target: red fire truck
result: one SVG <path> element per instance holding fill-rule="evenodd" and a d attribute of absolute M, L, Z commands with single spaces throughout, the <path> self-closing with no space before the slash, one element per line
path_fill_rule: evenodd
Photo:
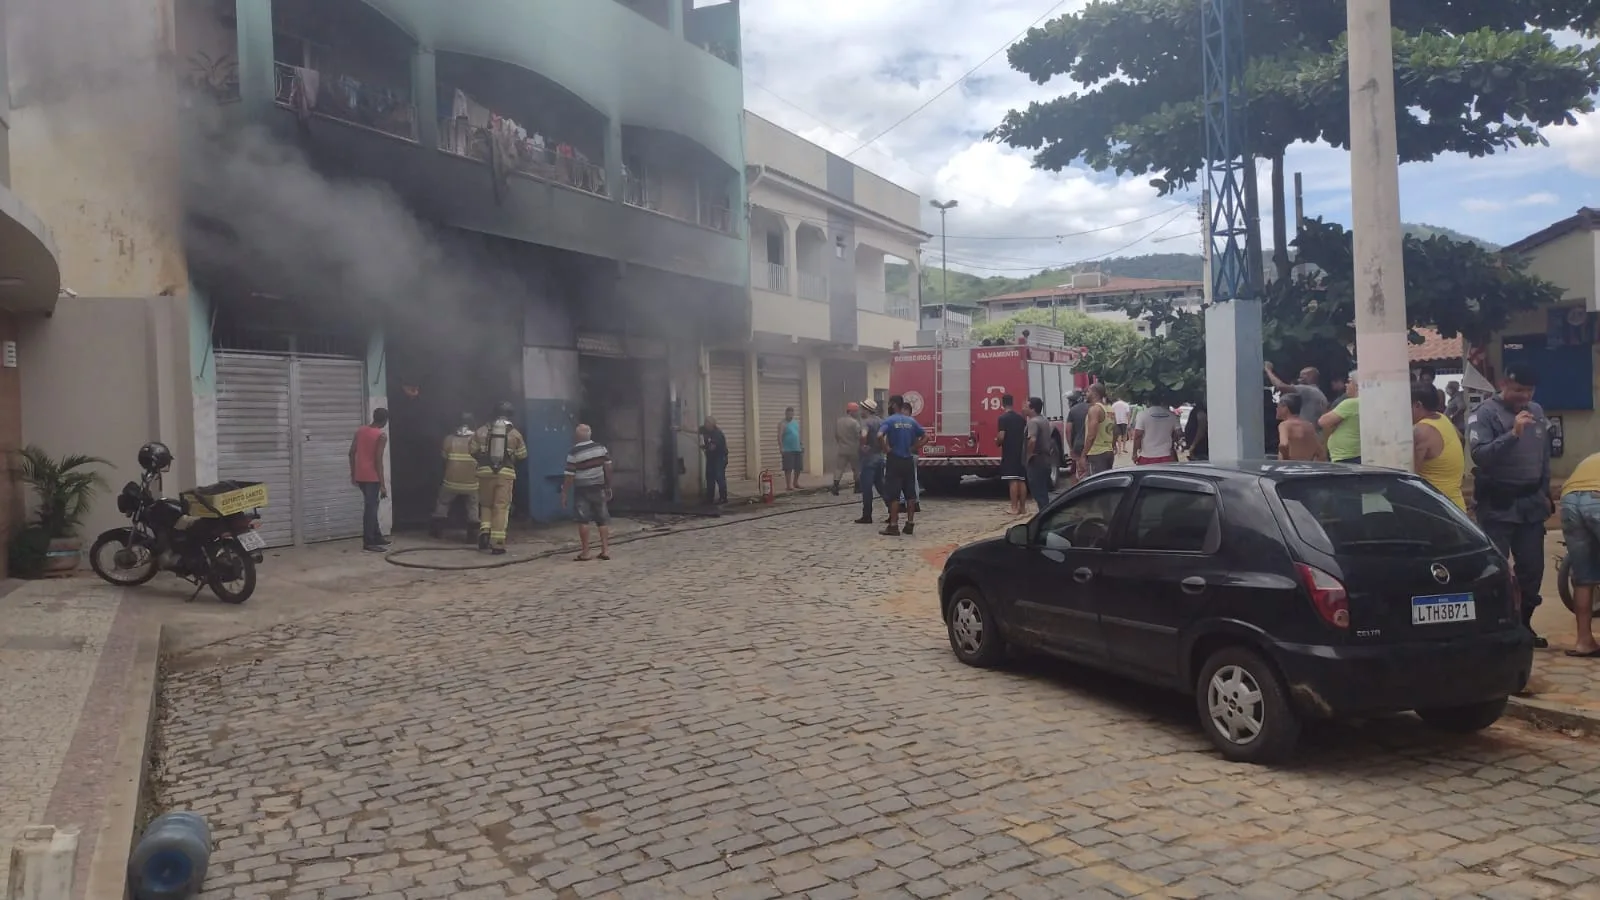
<path fill-rule="evenodd" d="M 1040 397 L 1045 403 L 1045 415 L 1052 423 L 1059 469 L 1067 465 L 1060 428 L 1068 405 L 1066 398 L 1074 389 L 1088 389 L 1090 374 L 1074 370 L 1084 353 L 1083 349 L 1049 345 L 1021 338 L 1027 343 L 915 347 L 895 350 L 891 355 L 890 393 L 904 396 L 914 417 L 930 433 L 917 464 L 922 487 L 937 490 L 952 488 L 965 475 L 998 477 L 1000 464 L 997 426 L 1003 394 L 1013 395 L 1018 411 L 1025 414 L 1028 397 Z"/>

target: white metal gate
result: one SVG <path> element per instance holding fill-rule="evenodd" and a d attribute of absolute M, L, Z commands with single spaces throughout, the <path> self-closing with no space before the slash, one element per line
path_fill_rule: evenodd
<path fill-rule="evenodd" d="M 228 352 L 217 352 L 218 478 L 263 482 L 268 486 L 269 505 L 263 509 L 261 533 L 270 547 L 354 537 L 361 535 L 361 499 L 349 480 L 348 448 L 355 429 L 365 421 L 364 367 L 360 360 Z"/>
<path fill-rule="evenodd" d="M 216 372 L 217 467 L 219 479 L 263 482 L 268 488 L 268 506 L 262 509 L 261 532 L 268 546 L 284 546 L 294 543 L 294 492 L 291 410 L 291 362 L 288 357 L 217 352 L 215 356 Z"/>
<path fill-rule="evenodd" d="M 748 480 L 746 415 L 747 405 L 747 385 L 744 359 L 738 354 L 713 354 L 710 365 L 709 408 L 727 440 L 729 456 L 727 475 L 729 481 Z"/>
<path fill-rule="evenodd" d="M 300 433 L 298 471 L 300 493 L 297 500 L 302 542 L 317 542 L 359 536 L 362 532 L 362 506 L 349 477 L 349 448 L 354 430 L 365 421 L 364 366 L 360 360 L 325 358 L 300 358 L 295 361 L 295 390 Z"/>
<path fill-rule="evenodd" d="M 758 423 L 762 468 L 771 471 L 775 480 L 781 478 L 782 468 L 781 445 L 779 441 L 780 426 L 783 422 L 785 408 L 795 408 L 797 418 L 802 420 L 802 440 L 804 435 L 802 392 L 803 361 L 796 359 L 798 372 L 792 373 L 785 369 L 763 373 L 758 382 L 758 401 L 761 421 Z"/>

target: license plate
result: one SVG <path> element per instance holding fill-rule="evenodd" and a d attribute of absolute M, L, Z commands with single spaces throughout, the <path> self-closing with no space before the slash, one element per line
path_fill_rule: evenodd
<path fill-rule="evenodd" d="M 238 541 L 244 550 L 253 552 L 264 549 L 265 545 L 265 540 L 260 534 L 252 531 L 244 534 L 238 537 Z"/>
<path fill-rule="evenodd" d="M 1475 601 L 1470 593 L 1421 596 L 1413 597 L 1411 603 L 1413 625 L 1420 625 L 1474 621 L 1476 617 Z"/>

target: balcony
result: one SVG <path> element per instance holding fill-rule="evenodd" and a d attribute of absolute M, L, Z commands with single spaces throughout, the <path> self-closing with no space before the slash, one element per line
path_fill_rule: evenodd
<path fill-rule="evenodd" d="M 281 62 L 276 64 L 275 103 L 305 118 L 315 116 L 365 128 L 409 141 L 417 141 L 416 109 L 401 90 L 374 84 L 368 84 L 346 75 L 327 75 L 314 69 L 287 65 Z"/>
<path fill-rule="evenodd" d="M 897 293 L 888 293 L 885 298 L 884 309 L 885 314 L 891 317 L 915 322 L 918 318 L 918 313 L 916 301 L 908 295 Z"/>
<path fill-rule="evenodd" d="M 789 294 L 789 276 L 787 267 L 780 264 L 763 262 L 756 265 L 756 285 L 772 292 L 782 294 Z"/>
<path fill-rule="evenodd" d="M 817 273 L 801 270 L 798 275 L 798 293 L 801 298 L 810 300 L 823 301 L 829 301 L 829 289 L 827 277 Z"/>
<path fill-rule="evenodd" d="M 510 126 L 484 127 L 470 125 L 463 119 L 440 119 L 439 149 L 449 154 L 495 167 L 503 166 L 505 172 L 608 198 L 604 166 L 591 162 L 580 152 L 565 143 L 551 147 L 537 134 L 531 135 L 511 122 Z"/>

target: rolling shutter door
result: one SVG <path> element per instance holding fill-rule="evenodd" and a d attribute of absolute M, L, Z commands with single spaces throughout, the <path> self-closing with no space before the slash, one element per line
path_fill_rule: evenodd
<path fill-rule="evenodd" d="M 294 504 L 291 423 L 290 361 L 287 357 L 221 352 L 216 352 L 217 467 L 219 479 L 266 483 L 268 491 L 268 506 L 262 509 L 261 533 L 269 547 L 286 546 L 293 543 Z"/>
<path fill-rule="evenodd" d="M 722 357 L 713 354 L 710 367 L 710 411 L 727 439 L 729 454 L 727 477 L 730 482 L 748 480 L 746 419 L 747 395 L 744 362 L 740 356 Z"/>
<path fill-rule="evenodd" d="M 349 448 L 353 433 L 365 422 L 364 365 L 359 360 L 312 357 L 297 359 L 298 418 L 301 435 L 298 479 L 300 483 L 299 512 L 302 540 L 309 543 L 362 536 L 362 503 L 356 490 L 350 483 Z"/>
<path fill-rule="evenodd" d="M 779 442 L 779 427 L 783 420 L 785 407 L 794 407 L 797 418 L 802 418 L 802 440 L 804 431 L 801 379 L 769 375 L 763 375 L 758 382 L 761 438 L 761 468 L 771 471 L 774 479 L 780 479 L 782 472 L 781 446 Z"/>

